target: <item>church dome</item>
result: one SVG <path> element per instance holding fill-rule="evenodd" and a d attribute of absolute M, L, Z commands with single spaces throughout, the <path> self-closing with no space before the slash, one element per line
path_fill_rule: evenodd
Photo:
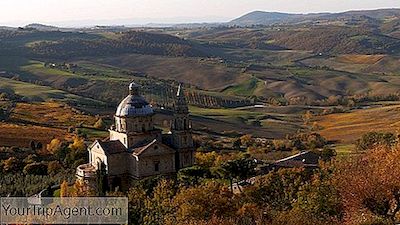
<path fill-rule="evenodd" d="M 136 83 L 131 83 L 129 86 L 129 95 L 123 100 L 121 102 L 118 107 L 116 112 L 116 116 L 122 117 L 143 116 L 150 115 L 154 113 L 154 112 L 151 106 L 139 93 L 139 85 L 135 84 Z"/>

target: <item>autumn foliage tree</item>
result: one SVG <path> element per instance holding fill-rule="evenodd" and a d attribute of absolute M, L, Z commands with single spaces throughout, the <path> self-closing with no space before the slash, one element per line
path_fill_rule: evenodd
<path fill-rule="evenodd" d="M 186 222 L 191 221 L 197 221 L 210 220 L 213 216 L 222 217 L 234 217 L 237 210 L 238 210 L 237 206 L 236 201 L 231 191 L 225 186 L 219 183 L 215 182 L 209 182 L 202 185 L 181 190 L 173 200 L 173 204 L 177 211 L 176 214 L 176 219 L 178 223 Z"/>
<path fill-rule="evenodd" d="M 346 211 L 346 218 L 349 223 L 357 224 L 382 219 L 389 221 L 392 223 L 398 222 L 396 218 L 399 216 L 400 206 L 400 181 L 399 177 L 400 171 L 400 148 L 390 148 L 385 146 L 378 147 L 357 157 L 353 157 L 348 159 L 343 162 L 337 164 L 337 183 Z"/>
<path fill-rule="evenodd" d="M 62 144 L 61 140 L 54 138 L 56 139 L 52 139 L 50 143 L 47 146 L 48 153 L 49 152 L 53 154 L 57 154 L 60 150 L 62 148 Z"/>
<path fill-rule="evenodd" d="M 69 191 L 68 182 L 64 180 L 61 184 L 60 187 L 60 197 L 68 197 L 69 195 Z"/>

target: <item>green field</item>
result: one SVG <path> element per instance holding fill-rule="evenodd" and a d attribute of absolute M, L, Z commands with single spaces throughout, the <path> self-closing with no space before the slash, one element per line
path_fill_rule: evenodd
<path fill-rule="evenodd" d="M 51 88 L 51 87 L 37 85 L 5 78 L 0 77 L 0 90 L 6 92 L 10 91 L 31 101 L 49 101 L 54 100 L 69 103 L 79 104 L 98 105 L 103 105 L 103 103 L 99 101 L 91 99 L 68 93 L 67 92 Z"/>

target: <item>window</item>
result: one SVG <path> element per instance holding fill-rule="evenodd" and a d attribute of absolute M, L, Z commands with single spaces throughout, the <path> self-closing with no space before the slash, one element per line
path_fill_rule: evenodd
<path fill-rule="evenodd" d="M 160 162 L 159 161 L 155 161 L 157 162 L 154 162 L 154 168 L 155 172 L 159 172 L 159 166 Z"/>

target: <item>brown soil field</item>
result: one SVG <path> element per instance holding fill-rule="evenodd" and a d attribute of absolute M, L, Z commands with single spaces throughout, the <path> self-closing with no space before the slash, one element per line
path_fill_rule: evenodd
<path fill-rule="evenodd" d="M 66 130 L 60 129 L 50 128 L 38 126 L 27 125 L 7 124 L 9 123 L 0 122 L 0 146 L 6 146 L 29 147 L 32 140 L 36 142 L 41 142 L 44 146 L 50 142 L 54 138 L 63 138 L 67 134 Z"/>
<path fill-rule="evenodd" d="M 10 121 L 17 122 L 21 122 L 25 124 L 42 125 L 49 127 L 65 128 L 71 126 L 75 126 L 81 124 L 88 126 L 92 126 L 96 122 L 96 118 L 92 116 L 82 114 L 70 107 L 59 103 L 51 102 L 46 102 L 44 103 L 18 103 L 12 112 L 10 117 Z"/>
<path fill-rule="evenodd" d="M 329 140 L 338 141 L 341 143 L 352 143 L 362 136 L 364 134 L 371 131 L 386 132 L 392 132 L 396 133 L 400 131 L 400 105 L 396 105 L 392 106 L 387 106 L 374 108 L 355 110 L 348 113 L 340 113 L 317 117 L 316 121 L 322 129 L 318 132 Z"/>
<path fill-rule="evenodd" d="M 336 58 L 337 61 L 340 62 L 344 63 L 363 64 L 374 64 L 378 62 L 386 56 L 384 55 L 356 55 L 353 54 L 349 55 L 343 55 Z"/>

